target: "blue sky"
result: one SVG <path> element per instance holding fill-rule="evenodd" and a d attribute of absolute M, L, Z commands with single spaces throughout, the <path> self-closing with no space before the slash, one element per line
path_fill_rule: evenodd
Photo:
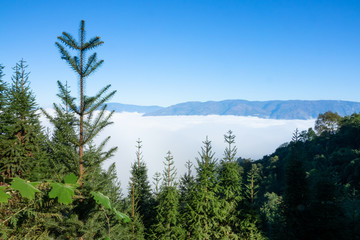
<path fill-rule="evenodd" d="M 0 0 L 0 33 L 1 37 L 0 54 L 0 63 L 5 66 L 5 80 L 9 81 L 14 64 L 23 57 L 29 64 L 31 86 L 40 105 L 48 106 L 53 102 L 58 102 L 56 81 L 68 81 L 74 93 L 78 92 L 76 76 L 61 58 L 55 46 L 56 37 L 65 31 L 77 37 L 80 20 L 86 20 L 87 37 L 100 36 L 106 44 L 96 49 L 99 57 L 105 60 L 104 66 L 87 80 L 87 94 L 94 94 L 99 87 L 109 84 L 119 92 L 111 101 L 131 104 L 167 106 L 181 102 L 233 99 L 261 100 L 312 99 L 328 99 L 360 101 L 360 0 L 336 1 L 329 0 L 307 1 L 257 1 L 253 0 L 219 1 L 206 0 L 170 1 L 140 1 L 136 0 L 122 1 L 82 1 L 72 0 L 56 1 Z"/>

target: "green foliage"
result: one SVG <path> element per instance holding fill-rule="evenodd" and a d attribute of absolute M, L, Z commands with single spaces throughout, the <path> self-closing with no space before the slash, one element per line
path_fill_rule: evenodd
<path fill-rule="evenodd" d="M 0 151 L 0 170 L 3 177 L 11 178 L 17 176 L 24 177 L 32 180 L 36 180 L 39 174 L 45 174 L 43 168 L 48 164 L 44 155 L 42 139 L 44 138 L 42 134 L 39 119 L 38 110 L 34 96 L 29 86 L 29 73 L 27 69 L 26 61 L 22 60 L 13 68 L 14 72 L 11 85 L 6 91 L 2 93 L 5 98 L 5 107 L 2 113 L 2 131 Z"/>
<path fill-rule="evenodd" d="M 224 135 L 225 142 L 228 144 L 224 152 L 224 156 L 219 167 L 219 190 L 218 195 L 221 200 L 224 217 L 222 222 L 220 224 L 227 233 L 227 239 L 237 239 L 239 230 L 239 202 L 243 199 L 242 188 L 242 181 L 240 173 L 240 166 L 235 162 L 235 158 L 237 153 L 237 148 L 232 144 L 235 144 L 235 135 L 233 135 L 231 130 L 229 130 L 227 135 Z"/>
<path fill-rule="evenodd" d="M 72 202 L 72 198 L 74 195 L 75 194 L 74 191 L 79 185 L 71 184 L 67 184 L 57 183 L 53 182 L 52 184 L 51 182 L 52 189 L 49 193 L 49 197 L 52 198 L 58 198 L 58 202 L 64 204 L 68 204 Z"/>
<path fill-rule="evenodd" d="M 11 196 L 7 193 L 6 193 L 5 189 L 7 188 L 4 186 L 0 186 L 0 203 L 7 203 L 9 198 L 11 198 Z"/>
<path fill-rule="evenodd" d="M 97 203 L 101 205 L 107 209 L 111 209 L 111 205 L 109 197 L 103 195 L 102 193 L 98 192 L 93 192 L 92 190 L 91 194 L 93 195 L 94 199 Z"/>
<path fill-rule="evenodd" d="M 131 174 L 134 178 L 135 199 L 136 203 L 136 210 L 142 218 L 143 223 L 146 231 L 146 234 L 150 234 L 151 228 L 154 222 L 155 214 L 156 216 L 155 209 L 155 201 L 152 195 L 147 173 L 148 171 L 145 161 L 143 160 L 142 149 L 142 142 L 138 138 L 136 148 L 136 158 L 132 166 L 131 170 Z M 129 196 L 131 199 L 133 184 L 132 179 L 130 179 L 129 186 Z"/>
<path fill-rule="evenodd" d="M 320 135 L 324 133 L 327 134 L 335 134 L 338 129 L 339 128 L 342 117 L 336 113 L 334 113 L 330 111 L 328 111 L 323 114 L 319 114 L 319 115 L 315 123 L 315 129 L 318 135 Z"/>
<path fill-rule="evenodd" d="M 41 191 L 34 187 L 40 183 L 31 183 L 20 178 L 14 178 L 12 182 L 11 183 L 11 188 L 20 192 L 21 196 L 27 198 L 31 200 L 34 199 L 36 193 Z"/>
<path fill-rule="evenodd" d="M 179 239 L 183 238 L 184 232 L 180 224 L 179 203 L 179 193 L 174 182 L 176 175 L 176 170 L 174 166 L 173 156 L 172 156 L 170 150 L 165 158 L 163 176 L 163 184 L 159 195 L 157 200 L 158 204 L 156 208 L 157 213 L 156 216 L 156 223 L 153 228 L 153 239 Z"/>
<path fill-rule="evenodd" d="M 216 159 L 214 158 L 214 154 L 212 150 L 211 141 L 209 141 L 207 137 L 203 143 L 204 145 L 201 149 L 201 153 L 199 153 L 199 158 L 197 158 L 198 167 L 196 169 L 197 172 L 196 185 L 191 194 L 189 205 L 191 217 L 188 219 L 189 225 L 190 235 L 192 239 L 216 239 L 222 236 L 225 236 L 227 229 L 222 228 L 219 224 L 226 216 L 221 208 L 221 201 L 217 195 L 218 187 L 216 165 Z"/>

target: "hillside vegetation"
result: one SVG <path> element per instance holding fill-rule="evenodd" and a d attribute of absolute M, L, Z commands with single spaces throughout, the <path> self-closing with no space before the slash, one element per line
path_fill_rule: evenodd
<path fill-rule="evenodd" d="M 85 40 L 85 21 L 80 24 L 80 41 L 65 32 L 59 37 L 57 44 L 62 58 L 74 71 L 79 81 L 78 96 L 73 96 L 67 84 L 59 83 L 59 103 L 54 104 L 55 114 L 51 115 L 41 108 L 54 127 L 53 133 L 45 131 L 39 120 L 39 108 L 30 87 L 28 67 L 23 59 L 16 63 L 11 80 L 7 83 L 0 69 L 0 239 L 177 239 L 237 239 L 250 240 L 273 239 L 285 240 L 292 239 L 322 239 L 327 240 L 360 239 L 360 114 L 342 116 L 332 112 L 319 113 L 314 129 L 303 131 L 294 130 L 292 141 L 281 146 L 272 154 L 256 161 L 239 157 L 236 145 L 236 137 L 230 129 L 224 136 L 226 147 L 220 160 L 214 157 L 211 140 L 206 137 L 198 155 L 186 163 L 187 173 L 178 177 L 171 150 L 164 157 L 164 166 L 152 177 L 148 177 L 146 159 L 142 152 L 142 143 L 140 139 L 136 142 L 135 160 L 130 169 L 131 177 L 128 183 L 122 183 L 128 190 L 126 196 L 122 195 L 114 164 L 107 169 L 101 167 L 103 162 L 113 156 L 116 147 L 104 150 L 109 137 L 97 146 L 92 140 L 111 123 L 112 112 L 107 111 L 107 103 L 115 93 L 107 85 L 94 96 L 87 96 L 83 86 L 88 77 L 103 63 L 92 50 L 104 43 L 97 37 Z M 73 57 L 68 50 L 76 52 Z"/>

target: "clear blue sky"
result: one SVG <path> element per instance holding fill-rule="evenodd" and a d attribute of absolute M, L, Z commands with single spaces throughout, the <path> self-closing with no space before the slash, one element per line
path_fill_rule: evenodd
<path fill-rule="evenodd" d="M 21 57 L 29 63 L 31 86 L 40 105 L 45 106 L 58 101 L 55 96 L 57 92 L 56 80 L 68 81 L 74 93 L 78 92 L 76 76 L 61 58 L 54 44 L 58 35 L 65 31 L 77 37 L 80 20 L 85 19 L 88 37 L 99 35 L 106 44 L 96 49 L 100 58 L 105 60 L 104 66 L 88 79 L 87 90 L 89 94 L 93 93 L 101 86 L 109 84 L 119 92 L 111 101 L 133 104 L 166 106 L 181 102 L 232 99 L 262 100 L 311 99 L 328 99 L 360 101 L 360 0 L 274 1 L 238 0 L 234 1 L 190 0 L 139 1 L 135 0 L 121 1 L 88 1 L 66 0 L 59 1 L 39 0 L 0 0 L 0 63 L 5 65 L 5 80 L 9 81 L 12 73 L 11 69 Z"/>

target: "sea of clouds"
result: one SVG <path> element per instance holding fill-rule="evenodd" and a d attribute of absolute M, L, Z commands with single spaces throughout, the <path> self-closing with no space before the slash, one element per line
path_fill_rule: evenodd
<path fill-rule="evenodd" d="M 250 158 L 255 160 L 272 153 L 282 144 L 291 140 L 292 134 L 297 127 L 301 131 L 314 126 L 315 120 L 284 120 L 264 119 L 253 117 L 225 116 L 212 115 L 206 116 L 151 116 L 145 117 L 140 113 L 114 113 L 112 120 L 114 123 L 106 128 L 94 141 L 98 143 L 106 137 L 111 136 L 110 140 L 107 147 L 118 146 L 115 156 L 105 162 L 103 167 L 106 168 L 115 161 L 118 177 L 121 183 L 123 192 L 127 192 L 128 184 L 130 177 L 130 168 L 136 157 L 135 152 L 138 138 L 142 141 L 143 149 L 142 147 L 143 159 L 148 167 L 148 174 L 150 182 L 153 182 L 152 178 L 157 170 L 162 172 L 164 167 L 163 163 L 167 152 L 170 150 L 173 156 L 179 177 L 185 173 L 185 161 L 191 160 L 196 167 L 196 162 L 195 158 L 199 156 L 198 152 L 201 151 L 202 143 L 207 137 L 212 143 L 213 149 L 216 158 L 221 159 L 226 146 L 224 139 L 224 135 L 231 129 L 236 137 L 236 145 L 238 149 L 237 157 Z M 42 118 L 46 127 L 50 124 Z"/>

